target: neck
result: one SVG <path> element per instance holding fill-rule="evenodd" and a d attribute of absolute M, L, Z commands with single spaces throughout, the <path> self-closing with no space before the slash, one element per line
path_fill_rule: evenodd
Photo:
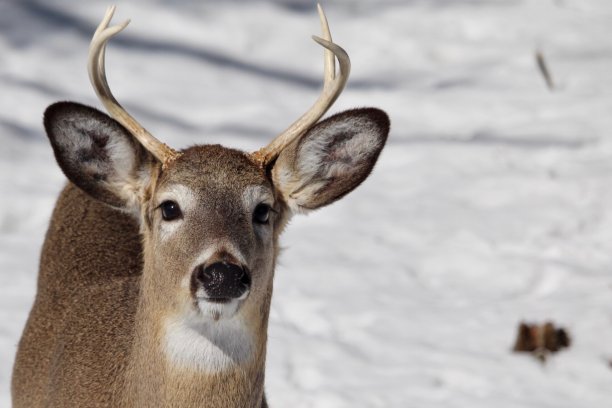
<path fill-rule="evenodd" d="M 194 309 L 180 315 L 159 313 L 163 308 L 157 301 L 158 297 L 148 297 L 144 292 L 136 316 L 136 327 L 131 358 L 127 372 L 123 406 L 240 407 L 261 407 L 263 399 L 267 324 L 269 309 L 269 298 L 262 303 L 243 307 L 235 317 L 216 321 L 200 315 Z"/>

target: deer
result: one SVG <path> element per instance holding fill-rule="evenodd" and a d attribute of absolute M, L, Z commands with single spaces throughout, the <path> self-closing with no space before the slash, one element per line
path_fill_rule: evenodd
<path fill-rule="evenodd" d="M 318 9 L 323 35 L 312 38 L 324 48 L 324 85 L 320 96 L 310 109 L 258 151 L 246 152 L 212 143 L 175 150 L 154 137 L 123 108 L 111 92 L 105 73 L 105 50 L 110 39 L 124 29 L 130 21 L 110 26 L 116 7 L 110 7 L 93 35 L 88 55 L 88 73 L 93 88 L 108 113 L 74 102 L 57 102 L 45 109 L 44 126 L 57 162 L 68 180 L 55 205 L 42 249 L 36 297 L 17 349 L 11 387 L 13 407 L 268 407 L 264 390 L 267 333 L 275 268 L 279 250 L 279 237 L 293 215 L 307 213 L 335 202 L 360 185 L 371 172 L 387 140 L 390 124 L 387 114 L 376 108 L 351 109 L 322 119 L 345 87 L 351 66 L 347 52 L 332 40 L 326 17 L 319 4 Z"/>

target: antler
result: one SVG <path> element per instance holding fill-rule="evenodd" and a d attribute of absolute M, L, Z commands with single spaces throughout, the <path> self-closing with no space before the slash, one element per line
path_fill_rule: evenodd
<path fill-rule="evenodd" d="M 324 85 L 321 95 L 311 108 L 266 146 L 255 152 L 251 153 L 251 157 L 263 167 L 275 159 L 286 146 L 305 132 L 320 119 L 340 95 L 347 81 L 350 71 L 350 60 L 348 55 L 339 45 L 333 43 L 326 17 L 320 4 L 317 4 L 322 30 L 323 39 L 314 35 L 312 39 L 325 48 L 324 63 Z M 336 77 L 335 64 L 336 57 L 338 59 L 340 74 Z"/>
<path fill-rule="evenodd" d="M 88 65 L 88 69 L 90 81 L 94 89 L 100 100 L 112 117 L 124 126 L 143 146 L 161 162 L 163 168 L 167 167 L 170 163 L 180 156 L 181 154 L 160 141 L 153 136 L 143 127 L 120 105 L 111 92 L 106 78 L 105 69 L 105 51 L 107 42 L 115 35 L 121 31 L 129 24 L 129 19 L 121 24 L 109 27 L 109 24 L 113 16 L 115 10 L 115 6 L 111 6 L 107 10 L 105 15 L 94 34 L 89 48 Z"/>

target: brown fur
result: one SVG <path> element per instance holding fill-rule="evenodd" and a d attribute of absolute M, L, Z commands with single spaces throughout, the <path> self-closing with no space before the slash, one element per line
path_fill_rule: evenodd
<path fill-rule="evenodd" d="M 18 348 L 13 374 L 12 389 L 14 407 L 86 407 L 119 406 L 120 385 L 118 381 L 125 371 L 134 331 L 134 316 L 142 267 L 141 247 L 137 223 L 126 215 L 90 198 L 70 183 L 62 192 L 55 208 L 42 251 L 37 296 Z"/>

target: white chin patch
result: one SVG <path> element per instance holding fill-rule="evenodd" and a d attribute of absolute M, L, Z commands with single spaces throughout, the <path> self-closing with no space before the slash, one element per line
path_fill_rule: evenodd
<path fill-rule="evenodd" d="M 208 318 L 217 321 L 232 318 L 237 312 L 242 302 L 248 295 L 250 291 L 248 290 L 238 298 L 232 300 L 228 302 L 224 303 L 213 302 L 209 301 L 203 288 L 199 288 L 195 294 L 196 298 L 196 307 L 204 319 Z"/>
<path fill-rule="evenodd" d="M 224 320 L 232 318 L 236 313 L 239 307 L 241 301 L 237 299 L 232 300 L 226 303 L 220 303 L 210 302 L 205 299 L 201 298 L 197 300 L 197 307 L 203 318 L 208 318 L 214 321 Z"/>
<path fill-rule="evenodd" d="M 236 313 L 240 300 L 234 300 L 224 304 L 212 303 L 202 300 L 198 302 L 198 310 L 191 310 L 184 316 L 176 316 L 167 318 L 165 324 L 165 350 L 167 358 L 174 367 L 212 373 L 224 371 L 249 361 L 252 355 L 253 343 L 252 337 L 243 321 Z"/>

